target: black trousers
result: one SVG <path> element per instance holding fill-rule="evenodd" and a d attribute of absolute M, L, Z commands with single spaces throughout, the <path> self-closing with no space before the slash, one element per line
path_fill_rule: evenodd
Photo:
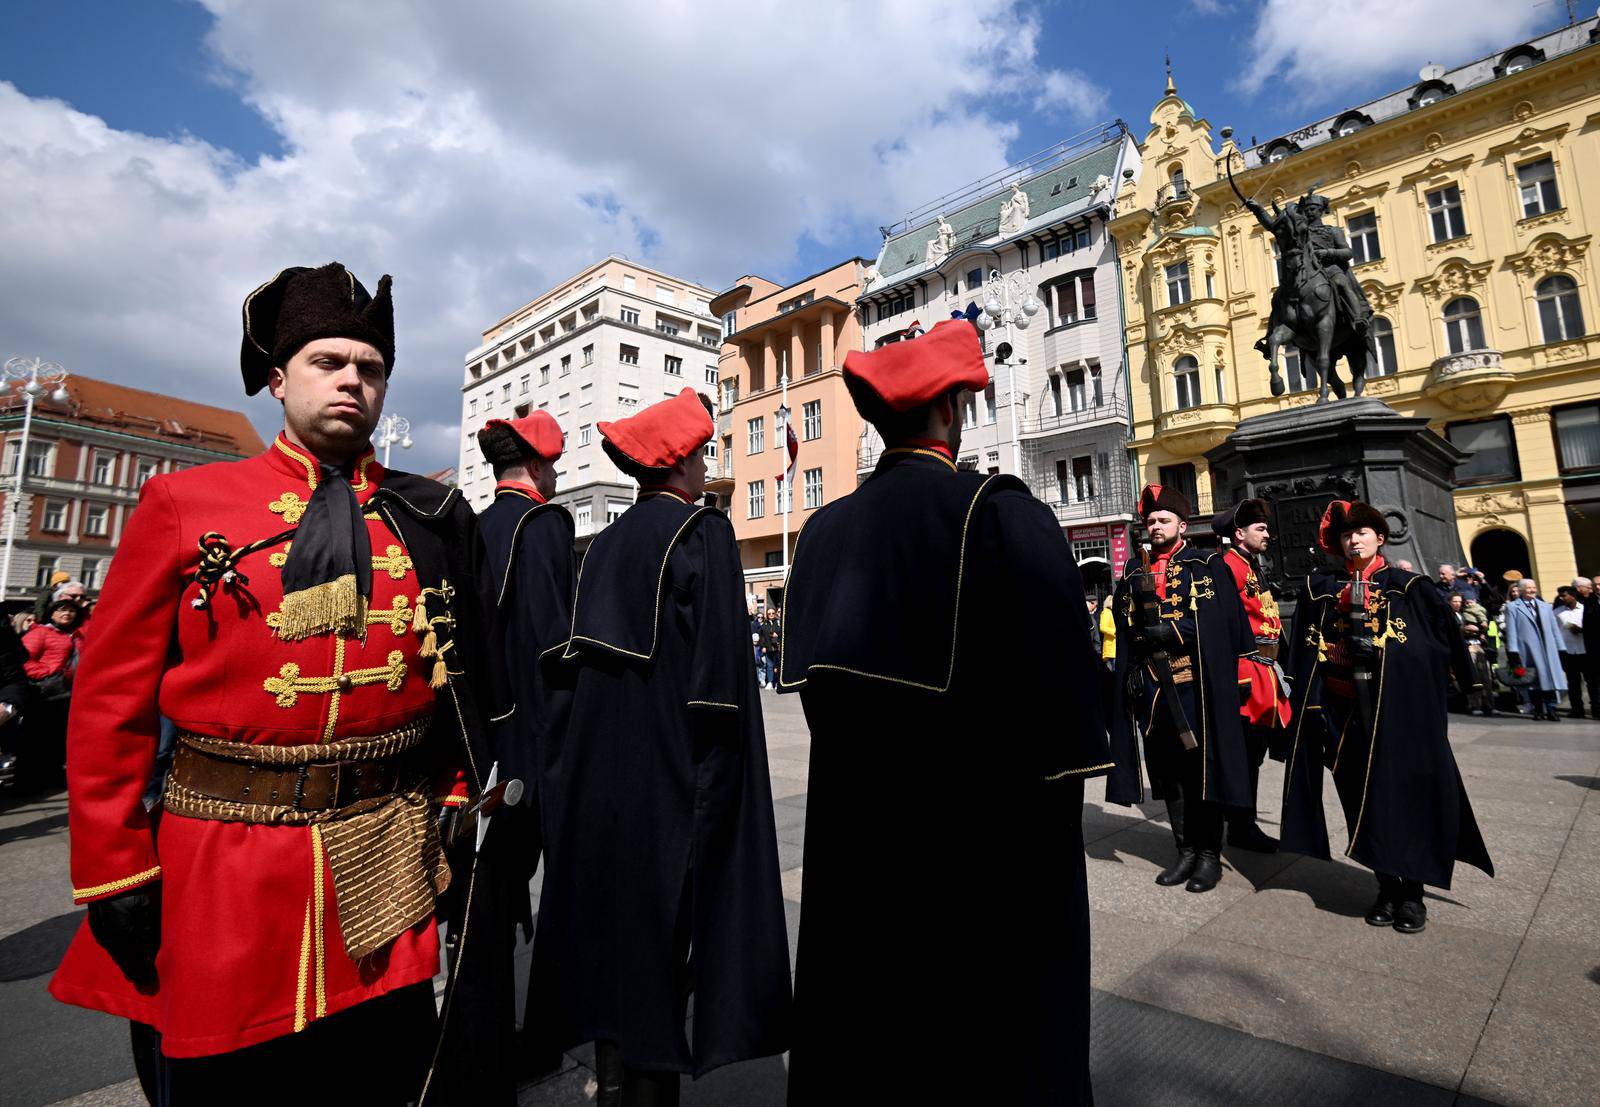
<path fill-rule="evenodd" d="M 1586 678 L 1589 682 L 1589 706 L 1591 712 L 1600 713 L 1600 696 L 1595 688 L 1596 676 L 1595 667 L 1587 654 L 1576 655 L 1563 651 L 1559 654 L 1568 685 L 1569 704 L 1574 715 L 1581 715 L 1585 712 L 1583 684 Z"/>
<path fill-rule="evenodd" d="M 199 1058 L 170 1059 L 159 1053 L 160 1036 L 144 1024 L 132 1023 L 133 1050 L 141 1084 L 154 1107 L 305 1103 L 353 1104 L 401 1107 L 418 1100 L 437 1042 L 437 1017 L 431 981 L 400 989 L 310 1024 L 305 1030 L 232 1052 Z"/>
<path fill-rule="evenodd" d="M 1376 873 L 1381 897 L 1396 905 L 1406 902 L 1421 902 L 1423 898 L 1423 885 L 1418 881 L 1383 873 Z"/>
<path fill-rule="evenodd" d="M 1250 807 L 1232 807 L 1224 808 L 1226 824 L 1232 827 L 1246 828 L 1255 824 L 1259 773 L 1268 752 L 1271 729 L 1247 723 L 1242 723 L 1248 761 Z"/>
<path fill-rule="evenodd" d="M 1158 762 L 1162 776 L 1158 778 L 1177 845 L 1198 850 L 1221 851 L 1225 807 L 1203 798 L 1202 751 L 1197 749 L 1178 752 Z M 1152 765 L 1152 776 L 1158 770 Z M 1176 745 L 1176 736 L 1170 739 Z"/>

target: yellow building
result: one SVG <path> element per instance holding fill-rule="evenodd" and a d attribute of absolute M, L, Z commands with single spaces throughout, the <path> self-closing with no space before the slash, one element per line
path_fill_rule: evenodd
<path fill-rule="evenodd" d="M 1369 371 L 1366 390 L 1407 415 L 1425 416 L 1432 428 L 1472 456 L 1457 470 L 1455 499 L 1463 551 L 1492 577 L 1514 567 L 1556 585 L 1576 575 L 1600 573 L 1600 338 L 1593 329 L 1600 312 L 1589 221 L 1600 216 L 1600 30 L 1591 19 L 1458 68 L 1425 67 L 1419 83 L 1244 150 L 1223 127 L 1214 146 L 1210 124 L 1168 84 L 1141 147 L 1141 173 L 1124 175 L 1111 228 L 1121 262 L 1134 419 L 1131 443 L 1142 479 L 1190 487 L 1201 512 L 1210 512 L 1211 487 L 1203 454 L 1247 417 L 1314 402 L 1293 355 L 1286 359 L 1290 392 L 1274 398 L 1256 341 L 1263 336 L 1277 277 L 1274 237 L 1238 202 L 1223 173 L 1229 158 L 1243 194 L 1267 206 L 1290 202 L 1313 188 L 1332 202 L 1325 222 L 1346 232 L 1355 255 L 1351 270 L 1373 306 L 1378 364 Z"/>

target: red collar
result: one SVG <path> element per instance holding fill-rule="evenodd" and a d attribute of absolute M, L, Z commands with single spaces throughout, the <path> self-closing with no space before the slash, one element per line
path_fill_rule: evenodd
<path fill-rule="evenodd" d="M 536 487 L 525 482 L 510 480 L 500 480 L 495 487 L 495 494 L 506 492 L 524 496 L 533 500 L 540 504 L 548 502 L 538 491 Z"/>
<path fill-rule="evenodd" d="M 271 467 L 288 476 L 304 481 L 309 489 L 314 490 L 320 481 L 319 463 L 312 455 L 289 442 L 281 431 L 264 455 Z M 356 493 L 363 492 L 380 479 L 383 471 L 382 467 L 375 459 L 375 453 L 370 444 L 357 459 L 351 484 Z"/>
<path fill-rule="evenodd" d="M 902 443 L 897 444 L 902 446 L 917 449 L 933 450 L 941 454 L 948 460 L 953 460 L 953 453 L 948 443 L 940 440 L 925 438 L 911 438 Z"/>
<path fill-rule="evenodd" d="M 686 504 L 692 505 L 694 501 L 689 494 L 676 486 L 666 485 L 656 485 L 647 487 L 641 487 L 640 497 L 661 494 L 665 494 L 673 496 Z"/>

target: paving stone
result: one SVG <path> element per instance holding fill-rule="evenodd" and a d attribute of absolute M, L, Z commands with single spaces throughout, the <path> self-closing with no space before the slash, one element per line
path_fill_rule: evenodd
<path fill-rule="evenodd" d="M 1529 937 L 1521 943 L 1500 995 L 1500 1002 L 1511 1006 L 1545 1010 L 1558 1019 L 1579 1018 L 1600 1026 L 1600 929 L 1596 929 L 1588 942 L 1579 944 Z"/>
<path fill-rule="evenodd" d="M 1091 962 L 1091 986 L 1100 989 L 1111 989 L 1161 953 L 1182 941 L 1187 936 L 1184 929 L 1091 908 L 1091 934 L 1093 954 Z"/>
<path fill-rule="evenodd" d="M 1147 922 L 1160 924 L 1191 932 L 1198 929 L 1241 897 L 1251 894 L 1251 884 L 1236 873 L 1225 869 L 1223 880 L 1209 892 L 1200 894 L 1188 893 L 1182 886 L 1160 887 L 1153 882 L 1159 867 L 1148 859 L 1131 853 L 1129 863 L 1118 864 L 1091 860 L 1087 868 L 1089 901 L 1093 909 Z M 1136 839 L 1152 837 L 1138 832 L 1122 832 Z M 1166 847 L 1171 860 L 1170 839 Z"/>
<path fill-rule="evenodd" d="M 1557 1107 L 1596 1102 L 1596 1089 L 1600 1087 L 1600 1052 L 1594 1044 L 1600 1040 L 1600 1019 L 1566 1017 L 1553 1021 L 1549 1010 L 1502 1003 L 1494 1009 L 1461 1087 L 1462 1092 L 1500 1103 Z"/>

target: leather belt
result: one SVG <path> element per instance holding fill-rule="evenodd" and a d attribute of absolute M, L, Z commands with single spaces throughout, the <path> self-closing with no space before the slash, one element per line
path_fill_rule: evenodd
<path fill-rule="evenodd" d="M 394 794 L 415 773 L 414 760 L 405 753 L 375 760 L 316 762 L 297 765 L 272 765 L 213 756 L 191 744 L 180 742 L 174 754 L 170 782 L 208 799 L 237 803 L 280 806 L 307 812 L 337 810 L 362 800 Z"/>
<path fill-rule="evenodd" d="M 1280 639 L 1274 638 L 1259 638 L 1255 639 L 1257 649 L 1256 654 L 1268 661 L 1276 661 L 1279 655 Z"/>

